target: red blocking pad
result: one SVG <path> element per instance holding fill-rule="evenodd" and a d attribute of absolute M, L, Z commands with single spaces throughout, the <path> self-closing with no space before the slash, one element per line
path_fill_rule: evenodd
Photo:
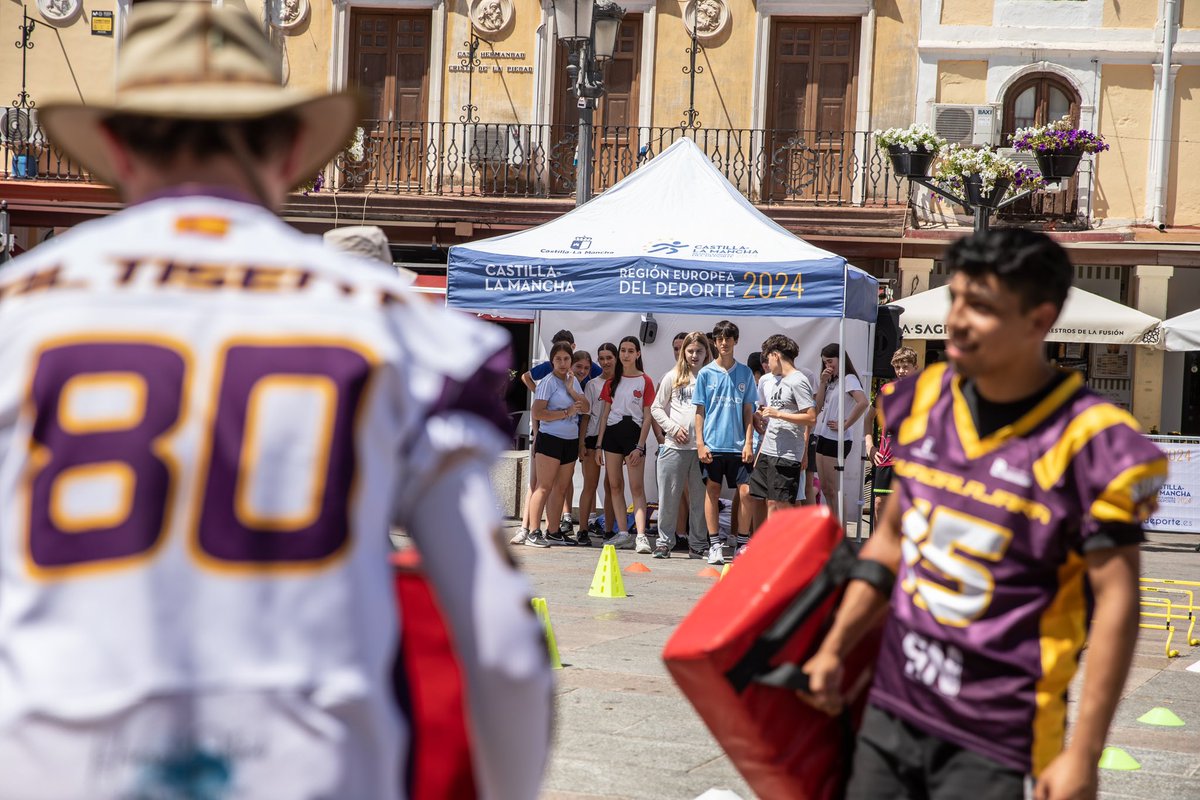
<path fill-rule="evenodd" d="M 473 800 L 478 796 L 474 779 L 465 703 L 465 682 L 455 648 L 433 589 L 421 570 L 419 556 L 413 548 L 393 555 L 395 593 L 401 622 L 402 639 L 397 678 L 398 691 L 412 727 L 412 738 L 407 775 L 408 796 L 414 800 L 440 800 L 451 797 Z"/>
<path fill-rule="evenodd" d="M 789 665 L 801 665 L 815 651 L 829 625 L 844 587 L 845 574 L 855 560 L 840 528 L 826 507 L 794 509 L 776 514 L 758 531 L 731 571 L 702 597 L 668 642 L 662 656 L 671 675 L 754 791 L 764 799 L 831 800 L 842 795 L 849 765 L 853 733 L 861 717 L 878 647 L 878 630 L 847 661 L 843 689 L 852 704 L 848 714 L 832 718 L 804 703 L 793 688 L 760 684 L 765 673 L 786 674 Z"/>

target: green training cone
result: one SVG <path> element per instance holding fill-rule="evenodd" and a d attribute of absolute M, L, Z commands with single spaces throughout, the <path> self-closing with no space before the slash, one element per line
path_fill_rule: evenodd
<path fill-rule="evenodd" d="M 1160 707 L 1155 707 L 1138 718 L 1138 722 L 1150 725 L 1166 727 L 1182 727 L 1186 724 L 1181 718 L 1168 708 Z"/>
<path fill-rule="evenodd" d="M 533 598 L 532 603 L 535 612 L 544 629 L 548 652 L 551 663 L 552 669 L 563 669 L 557 646 L 556 639 L 549 616 L 547 601 L 543 598 Z"/>
<path fill-rule="evenodd" d="M 1140 763 L 1122 749 L 1114 747 L 1105 747 L 1099 761 L 1099 768 L 1116 771 L 1133 771 L 1142 769 Z"/>
<path fill-rule="evenodd" d="M 596 568 L 591 586 L 588 594 L 592 597 L 611 598 L 623 598 L 627 596 L 625 591 L 614 545 L 604 545 L 599 561 Z"/>

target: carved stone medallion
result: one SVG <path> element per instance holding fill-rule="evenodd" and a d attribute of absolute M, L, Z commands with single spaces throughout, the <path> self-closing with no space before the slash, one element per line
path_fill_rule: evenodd
<path fill-rule="evenodd" d="M 79 12 L 81 8 L 81 0 L 37 0 L 38 9 L 44 17 L 51 22 L 62 23 L 72 20 Z"/>
<path fill-rule="evenodd" d="M 698 39 L 703 40 L 711 39 L 722 33 L 729 24 L 730 14 L 726 0 L 688 0 L 684 14 L 684 22 L 690 34 L 694 30 Z"/>
<path fill-rule="evenodd" d="M 499 35 L 508 28 L 514 17 L 514 9 L 512 0 L 473 0 L 469 13 L 473 29 L 479 36 L 488 37 Z"/>
<path fill-rule="evenodd" d="M 309 0 L 274 0 L 271 12 L 271 23 L 273 27 L 285 31 L 290 30 L 300 25 L 306 18 L 309 12 L 310 5 Z"/>

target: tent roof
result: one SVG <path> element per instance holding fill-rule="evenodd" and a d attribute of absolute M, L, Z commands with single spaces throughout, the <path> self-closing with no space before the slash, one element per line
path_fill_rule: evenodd
<path fill-rule="evenodd" d="M 1144 343 L 1143 336 L 1159 324 L 1159 320 L 1135 309 L 1072 286 L 1060 317 L 1046 338 L 1046 341 L 1127 344 Z M 898 300 L 894 304 L 904 309 L 901 318 L 902 337 L 913 339 L 946 339 L 945 323 L 950 307 L 949 286 L 944 286 Z"/>
<path fill-rule="evenodd" d="M 690 138 L 683 137 L 614 186 L 583 206 L 535 228 L 450 248 L 449 304 L 476 308 L 484 295 L 473 293 L 472 274 L 490 266 L 519 267 L 499 277 L 544 277 L 547 267 L 555 268 L 556 277 L 576 266 L 631 277 L 621 270 L 649 268 L 715 270 L 730 284 L 748 270 L 793 275 L 803 272 L 803 290 L 820 277 L 837 284 L 836 308 L 813 314 L 818 297 L 827 307 L 832 297 L 820 291 L 808 302 L 748 310 L 748 304 L 728 304 L 727 313 L 841 316 L 843 269 L 847 269 L 846 316 L 874 321 L 877 301 L 876 282 L 867 272 L 847 266 L 844 258 L 803 241 L 764 215 L 727 180 Z M 581 292 L 574 298 L 522 297 L 528 308 L 597 309 L 596 296 Z M 622 309 L 667 310 L 654 304 L 665 297 L 653 299 L 643 296 L 625 298 Z M 500 296 L 493 288 L 487 299 L 501 305 L 518 300 Z M 683 311 L 684 297 L 672 294 L 673 311 Z M 737 286 L 737 296 L 742 299 L 746 287 Z M 771 292 L 780 288 L 777 278 Z M 755 285 L 751 295 L 763 288 Z"/>
<path fill-rule="evenodd" d="M 1200 350 L 1200 308 L 1166 320 L 1161 325 L 1164 334 L 1159 345 L 1167 350 L 1180 351 Z"/>

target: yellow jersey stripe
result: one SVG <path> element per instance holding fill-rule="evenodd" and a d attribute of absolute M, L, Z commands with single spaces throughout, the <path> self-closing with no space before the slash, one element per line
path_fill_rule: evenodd
<path fill-rule="evenodd" d="M 1031 758 L 1032 774 L 1037 777 L 1062 750 L 1065 739 L 1067 708 L 1066 690 L 1078 666 L 1078 658 L 1086 636 L 1086 604 L 1084 588 L 1085 562 L 1081 555 L 1072 552 L 1058 571 L 1058 590 L 1052 602 L 1042 614 L 1039 640 L 1043 675 L 1036 684 L 1036 707 L 1032 730 L 1033 734 Z"/>
<path fill-rule="evenodd" d="M 1113 479 L 1093 503 L 1089 511 L 1091 518 L 1106 522 L 1124 522 L 1129 523 L 1145 521 L 1158 504 L 1138 497 L 1133 488 L 1140 482 L 1165 478 L 1168 473 L 1168 461 L 1164 458 L 1153 462 L 1136 465 L 1126 470 Z M 1143 508 L 1138 507 L 1139 502 L 1144 504 Z"/>
<path fill-rule="evenodd" d="M 930 412 L 941 394 L 941 385 L 948 366 L 945 362 L 928 366 L 917 379 L 910 413 L 901 425 L 898 435 L 898 443 L 907 445 L 925 436 Z"/>
<path fill-rule="evenodd" d="M 961 390 L 961 377 L 956 377 L 952 384 L 953 408 L 953 419 L 965 453 L 969 459 L 976 459 L 991 453 L 1012 438 L 1025 435 L 1044 421 L 1073 395 L 1083 383 L 1083 376 L 1077 372 L 1071 372 L 1066 379 L 1032 409 L 1016 421 L 980 439 L 965 398 Z"/>
<path fill-rule="evenodd" d="M 1126 425 L 1137 431 L 1139 426 L 1130 414 L 1110 404 L 1103 403 L 1092 406 L 1071 420 L 1056 443 L 1034 463 L 1032 471 L 1041 489 L 1048 490 L 1058 483 L 1078 453 L 1097 435 L 1115 425 Z"/>

